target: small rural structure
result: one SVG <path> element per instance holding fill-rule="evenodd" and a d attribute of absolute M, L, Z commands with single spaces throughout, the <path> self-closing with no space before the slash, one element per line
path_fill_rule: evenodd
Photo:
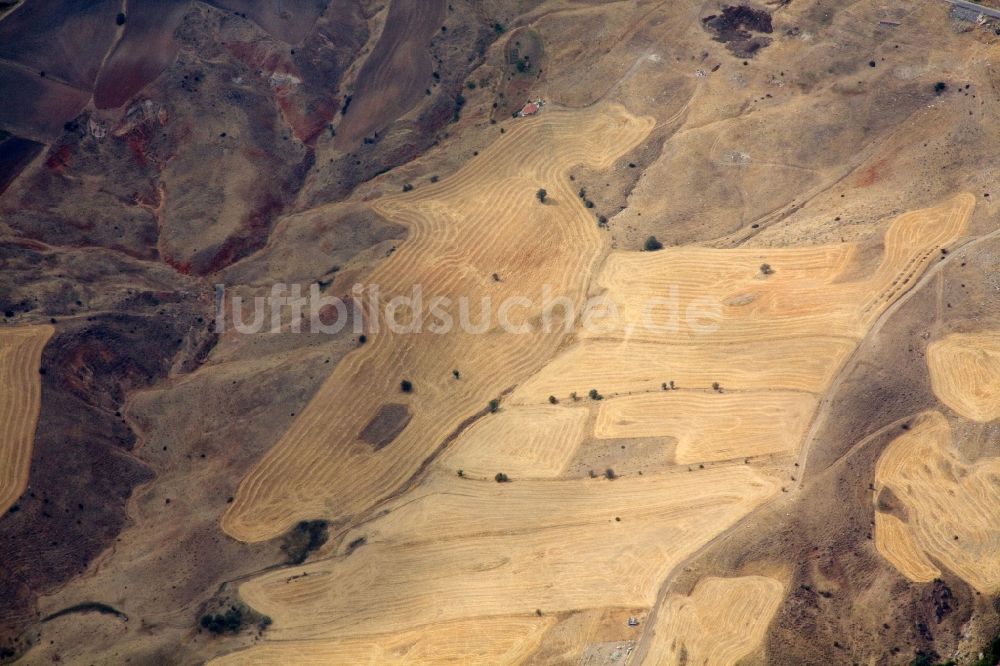
<path fill-rule="evenodd" d="M 516 117 L 525 117 L 535 115 L 541 110 L 544 105 L 544 101 L 541 98 L 533 101 L 529 101 L 523 106 L 521 110 L 516 113 Z"/>

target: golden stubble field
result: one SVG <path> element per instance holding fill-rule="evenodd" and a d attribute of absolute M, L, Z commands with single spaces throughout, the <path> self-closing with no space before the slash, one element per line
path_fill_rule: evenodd
<path fill-rule="evenodd" d="M 988 457 L 969 462 L 962 454 L 961 442 L 955 442 L 949 422 L 939 411 L 922 413 L 909 431 L 895 439 L 880 457 L 875 474 L 875 500 L 888 489 L 902 507 L 902 516 L 876 510 L 875 543 L 880 553 L 907 578 L 916 582 L 926 582 L 940 577 L 942 565 L 982 593 L 992 595 L 1000 591 L 1000 532 L 996 527 L 1000 518 L 1000 457 Z"/>
<path fill-rule="evenodd" d="M 49 324 L 0 330 L 0 514 L 6 511 L 27 487 L 35 429 L 41 405 L 41 382 L 39 369 L 42 351 L 55 330 Z"/>
<path fill-rule="evenodd" d="M 336 541 L 313 562 L 260 575 L 239 588 L 244 601 L 274 619 L 265 644 L 221 658 L 218 663 L 258 663 L 282 653 L 302 663 L 466 662 L 505 663 L 528 659 L 545 641 L 545 634 L 579 611 L 655 607 L 663 579 L 697 551 L 783 489 L 775 470 L 792 470 L 821 398 L 861 340 L 886 309 L 917 283 L 940 249 L 962 236 L 975 201 L 968 193 L 884 223 L 883 257 L 874 270 L 861 268 L 855 243 L 775 249 L 669 248 L 657 253 L 611 252 L 566 175 L 573 164 L 605 165 L 644 137 L 653 122 L 611 104 L 580 111 L 547 110 L 543 116 L 520 124 L 453 176 L 421 191 L 374 200 L 374 209 L 410 229 L 410 237 L 371 277 L 388 294 L 404 294 L 417 282 L 439 295 L 537 296 L 543 283 L 572 298 L 602 293 L 620 314 L 612 327 L 600 331 L 577 329 L 574 334 L 371 334 L 369 343 L 344 359 L 284 436 L 245 478 L 221 525 L 230 535 L 248 542 L 276 537 L 301 519 L 327 518 L 339 529 Z M 727 581 L 705 579 L 689 597 L 666 596 L 650 630 L 654 646 L 681 630 L 686 652 L 729 663 L 755 651 L 783 594 L 783 582 L 755 577 Z M 661 437 L 674 443 L 665 472 L 573 479 L 564 475 L 584 438 Z M 681 314 L 697 298 L 719 304 L 713 331 L 682 326 L 668 333 L 643 326 L 644 303 L 674 290 Z M 388 404 L 405 404 L 410 423 L 388 444 L 374 446 L 359 436 Z M 726 645 L 710 646 L 714 616 L 725 627 Z M 621 625 L 621 640 L 638 640 L 641 629 Z M 484 410 L 488 399 L 505 395 L 496 415 Z M 540 186 L 550 193 L 544 206 L 533 197 Z M 400 393 L 399 381 L 412 380 L 413 393 Z M 511 483 L 495 483 L 492 474 L 509 473 Z M 588 400 L 589 389 L 598 389 L 605 399 Z"/>
<path fill-rule="evenodd" d="M 934 392 L 943 403 L 968 419 L 979 422 L 987 422 L 1000 418 L 1000 331 L 988 330 L 974 333 L 953 334 L 932 343 L 928 348 L 928 363 Z"/>

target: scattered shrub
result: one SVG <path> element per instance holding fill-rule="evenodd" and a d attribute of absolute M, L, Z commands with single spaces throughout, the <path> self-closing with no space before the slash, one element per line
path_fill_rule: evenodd
<path fill-rule="evenodd" d="M 318 519 L 310 521 L 301 521 L 289 532 L 284 537 L 281 549 L 285 554 L 289 563 L 294 564 L 300 564 L 305 561 L 309 554 L 322 546 L 328 540 L 328 521 Z"/>
<path fill-rule="evenodd" d="M 644 249 L 647 251 L 655 251 L 663 249 L 663 244 L 654 236 L 649 236 L 646 240 L 644 244 Z"/>

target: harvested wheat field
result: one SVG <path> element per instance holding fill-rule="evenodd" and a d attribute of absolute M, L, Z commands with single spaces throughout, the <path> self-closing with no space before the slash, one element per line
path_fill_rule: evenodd
<path fill-rule="evenodd" d="M 41 402 L 41 385 L 39 369 L 42 351 L 55 330 L 50 325 L 0 329 L 0 427 L 0 514 L 6 511 L 25 490 L 28 480 L 33 440 Z"/>
<path fill-rule="evenodd" d="M 941 572 L 929 559 L 916 541 L 908 524 L 892 514 L 876 511 L 875 516 L 875 532 L 874 537 L 876 550 L 908 579 L 917 582 L 930 582 L 941 576 Z"/>
<path fill-rule="evenodd" d="M 660 582 L 685 558 L 781 491 L 779 479 L 744 464 L 742 457 L 797 453 L 821 395 L 873 320 L 914 282 L 940 247 L 961 235 L 973 203 L 965 194 L 931 209 L 902 215 L 888 224 L 883 261 L 869 277 L 837 281 L 851 267 L 852 247 L 787 249 L 777 252 L 693 249 L 655 255 L 613 252 L 599 280 L 627 316 L 621 337 L 578 330 L 580 341 L 558 356 L 550 341 L 525 334 L 506 356 L 504 337 L 451 335 L 423 340 L 422 354 L 405 338 L 375 333 L 370 344 L 346 359 L 286 435 L 247 478 L 222 525 L 236 537 L 257 540 L 281 532 L 293 520 L 311 517 L 354 518 L 333 555 L 296 568 L 264 574 L 240 586 L 240 595 L 250 606 L 272 618 L 271 639 L 318 656 L 333 642 L 371 635 L 386 649 L 399 633 L 467 619 L 616 607 L 654 608 Z M 435 237 L 448 236 L 448 223 L 460 224 L 458 185 L 445 181 L 420 195 L 377 201 L 378 209 L 417 232 L 387 263 L 425 277 L 414 281 L 450 285 L 461 276 L 479 289 L 505 290 L 506 281 L 489 280 L 488 264 L 473 271 L 467 256 L 429 263 L 433 245 L 419 234 L 423 224 L 439 224 Z M 701 471 L 678 467 L 666 474 L 562 481 L 557 477 L 590 429 L 597 438 L 674 437 L 677 464 L 740 459 Z M 630 299 L 653 296 L 682 275 L 690 292 L 713 294 L 727 304 L 715 332 L 686 332 L 667 338 L 627 330 L 643 316 Z M 394 441 L 374 449 L 356 438 L 384 403 L 405 403 L 413 419 Z M 762 621 L 720 653 L 707 652 L 705 659 L 734 660 L 754 649 L 782 595 L 780 583 L 745 612 Z M 507 191 L 515 209 L 490 224 L 518 227 L 518 197 L 529 200 L 536 179 Z M 509 263 L 498 268 L 501 276 L 551 270 L 554 251 L 532 257 L 521 273 Z M 429 452 L 426 442 L 444 442 L 444 453 L 410 485 L 405 483 Z M 520 383 L 495 415 L 484 408 L 489 397 Z M 572 210 L 572 193 L 556 189 L 547 208 Z M 579 250 L 588 227 L 564 220 Z M 607 400 L 579 402 L 591 386 L 601 389 Z M 405 284 L 397 272 L 389 271 L 380 284 Z M 399 392 L 398 377 L 413 380 L 413 393 Z M 474 183 L 469 166 L 454 177 L 460 183 Z M 418 257 L 405 252 L 410 242 L 424 246 Z M 368 389 L 344 396 L 344 387 L 364 384 Z M 761 260 L 770 258 L 774 273 L 760 272 Z M 565 277 L 561 291 L 584 288 Z M 495 472 L 507 473 L 510 483 L 493 483 Z M 610 110 L 623 126 L 637 122 Z M 496 359 L 494 366 L 478 367 L 478 358 Z M 491 188 L 470 186 L 467 198 Z M 672 379 L 677 387 L 664 391 L 660 384 Z"/>
<path fill-rule="evenodd" d="M 0 236 L 0 664 L 577 664 L 581 666 L 859 664 L 982 666 L 1000 660 L 1000 133 L 1000 20 L 946 2 L 477 0 L 0 1 L 0 88 Z"/>
<path fill-rule="evenodd" d="M 991 330 L 968 334 L 952 334 L 928 346 L 928 364 L 935 393 L 943 403 L 963 416 L 977 422 L 986 422 L 1000 418 L 1000 331 Z"/>
<path fill-rule="evenodd" d="M 785 585 L 779 580 L 762 576 L 747 576 L 738 578 L 707 578 L 699 581 L 690 596 L 671 595 L 660 609 L 653 637 L 653 645 L 648 663 L 670 665 L 701 664 L 724 666 L 735 664 L 760 647 L 765 632 L 784 597 Z"/>
<path fill-rule="evenodd" d="M 321 516 L 335 521 L 357 514 L 398 489 L 460 424 L 501 394 L 538 370 L 565 337 L 561 328 L 513 336 L 498 329 L 479 336 L 456 328 L 449 333 L 396 334 L 368 322 L 369 343 L 341 363 L 286 433 L 242 483 L 235 500 L 223 519 L 223 529 L 236 538 L 251 541 L 275 537 L 300 519 Z M 467 297 L 478 306 L 481 298 L 491 297 L 495 309 L 508 296 L 532 297 L 540 309 L 542 286 L 548 284 L 556 295 L 580 298 L 603 250 L 603 241 L 565 175 L 572 166 L 583 163 L 600 169 L 643 138 L 652 126 L 652 118 L 636 118 L 620 106 L 602 105 L 583 111 L 552 111 L 507 133 L 452 177 L 414 193 L 381 198 L 372 205 L 382 215 L 407 227 L 409 238 L 369 279 L 379 285 L 384 299 L 409 295 L 414 284 L 436 297 Z M 402 401 L 414 415 L 409 425 L 392 443 L 377 451 L 357 437 L 384 403 Z M 536 199 L 536 190 L 545 187 L 550 199 L 544 204 Z M 400 393 L 400 382 L 412 381 L 412 393 Z M 536 310 L 516 314 L 526 321 L 541 314 Z"/>
<path fill-rule="evenodd" d="M 480 420 L 458 437 L 440 459 L 440 466 L 446 469 L 462 470 L 464 475 L 476 478 L 492 478 L 499 469 L 516 478 L 551 478 L 559 476 L 573 456 L 586 433 L 589 410 L 582 407 L 573 409 L 552 409 L 548 406 L 527 405 L 505 409 L 489 418 Z"/>
<path fill-rule="evenodd" d="M 511 403 L 542 404 L 548 395 L 584 394 L 596 387 L 609 400 L 601 405 L 594 434 L 602 438 L 657 436 L 677 439 L 677 463 L 702 462 L 768 454 L 796 454 L 819 400 L 875 319 L 914 284 L 942 247 L 962 236 L 975 202 L 970 194 L 959 195 L 933 208 L 903 214 L 887 224 L 882 259 L 871 274 L 844 278 L 857 272 L 854 258 L 860 248 L 852 244 L 768 250 L 667 249 L 653 253 L 612 252 L 597 279 L 615 317 L 609 317 L 600 330 L 583 330 L 577 343 L 513 392 Z"/>
<path fill-rule="evenodd" d="M 317 641 L 353 636 L 388 634 L 479 616 L 485 633 L 496 615 L 534 615 L 537 623 L 548 623 L 548 614 L 602 607 L 649 607 L 655 600 L 659 581 L 683 558 L 779 491 L 776 482 L 742 465 L 709 470 L 695 476 L 684 471 L 619 480 L 519 481 L 503 484 L 463 479 L 445 471 L 391 505 L 385 515 L 346 533 L 344 543 L 360 544 L 330 558 L 287 571 L 277 571 L 241 585 L 240 594 L 249 604 L 274 619 L 273 638 L 281 642 L 302 642 L 302 650 Z"/>
<path fill-rule="evenodd" d="M 908 518 L 904 525 L 893 525 L 876 540 L 880 551 L 911 580 L 926 580 L 932 569 L 931 560 L 938 562 L 984 594 L 995 594 L 1000 588 L 1000 531 L 996 527 L 1000 518 L 1000 456 L 971 461 L 963 460 L 960 442 L 954 442 L 948 421 L 941 413 L 932 411 L 922 414 L 909 431 L 895 439 L 879 459 L 875 472 L 875 496 L 885 488 L 890 489 L 905 508 Z M 883 520 L 881 524 L 883 530 L 888 522 Z"/>
<path fill-rule="evenodd" d="M 326 666 L 330 664 L 366 664 L 372 666 L 404 664 L 461 664 L 476 663 L 501 665 L 521 663 L 537 648 L 545 632 L 555 624 L 556 617 L 514 616 L 452 622 L 392 634 L 333 640 L 319 640 L 306 643 L 272 643 L 230 654 L 210 662 L 213 666 L 232 666 L 283 663 L 307 666 Z"/>
<path fill-rule="evenodd" d="M 670 435 L 677 439 L 675 458 L 678 464 L 723 460 L 741 457 L 796 452 L 800 443 L 801 434 L 808 425 L 816 405 L 816 398 L 808 393 L 782 392 L 715 394 L 673 390 L 666 396 L 654 393 L 614 398 L 604 401 L 599 409 L 594 434 L 605 439 Z"/>

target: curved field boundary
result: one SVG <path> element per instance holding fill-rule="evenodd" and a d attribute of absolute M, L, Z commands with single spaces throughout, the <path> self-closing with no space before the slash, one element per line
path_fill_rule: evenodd
<path fill-rule="evenodd" d="M 334 640 L 299 641 L 263 644 L 209 661 L 210 666 L 256 666 L 262 664 L 295 664 L 299 666 L 328 666 L 332 664 L 369 664 L 373 666 L 413 664 L 490 664 L 499 665 L 520 663 L 537 648 L 547 630 L 555 624 L 556 616 L 541 617 L 533 615 L 487 618 L 433 625 L 399 633 Z"/>
<path fill-rule="evenodd" d="M 673 595 L 669 596 L 659 614 L 650 652 L 650 663 L 666 665 L 703 664 L 714 666 L 730 666 L 760 647 L 768 626 L 779 608 L 785 592 L 782 582 L 772 578 L 760 576 L 748 576 L 737 578 L 706 578 L 699 581 L 690 596 Z"/>
<path fill-rule="evenodd" d="M 723 460 L 771 454 L 796 452 L 800 444 L 800 434 L 807 427 L 817 402 L 816 397 L 808 393 L 776 392 L 718 394 L 709 392 L 671 391 L 610 399 L 602 402 L 596 421 L 595 436 L 606 439 L 659 436 L 671 436 L 677 439 L 675 459 L 678 464 Z"/>
<path fill-rule="evenodd" d="M 0 329 L 0 514 L 5 513 L 27 487 L 34 435 L 41 404 L 41 382 L 39 370 L 42 351 L 55 330 L 51 325 Z"/>
<path fill-rule="evenodd" d="M 449 333 L 396 334 L 386 330 L 368 331 L 369 343 L 342 361 L 286 433 L 245 478 L 222 521 L 223 530 L 236 538 L 250 542 L 275 537 L 300 519 L 325 517 L 335 521 L 360 513 L 399 489 L 447 437 L 462 423 L 511 386 L 530 376 L 553 356 L 566 335 L 561 329 L 516 336 L 496 330 L 475 336 L 456 327 Z M 568 171 L 578 163 L 603 169 L 646 137 L 655 120 L 634 117 L 619 105 L 600 105 L 581 111 L 552 110 L 517 125 L 450 178 L 407 194 L 382 197 L 372 204 L 381 215 L 408 228 L 408 240 L 373 272 L 369 283 L 379 285 L 385 302 L 396 296 L 406 296 L 417 283 L 430 296 L 468 297 L 477 312 L 482 297 L 491 297 L 495 323 L 498 305 L 507 297 L 526 296 L 535 300 L 534 309 L 519 309 L 517 319 L 530 320 L 539 317 L 544 284 L 551 285 L 554 295 L 580 299 L 607 243 L 570 183 Z M 404 402 L 413 416 L 405 430 L 389 445 L 375 452 L 359 441 L 358 434 L 385 403 Z M 412 380 L 414 392 L 401 395 L 399 387 L 402 379 Z M 542 204 L 534 196 L 540 187 L 549 190 L 549 202 Z M 461 381 L 452 377 L 452 369 L 461 370 Z"/>
<path fill-rule="evenodd" d="M 570 461 L 586 434 L 589 410 L 583 408 L 563 409 L 552 409 L 547 406 L 527 406 L 506 408 L 497 414 L 478 422 L 457 439 L 440 460 L 439 465 L 450 470 L 462 470 L 465 475 L 475 478 L 491 478 L 500 470 L 514 478 L 552 478 L 558 476 Z"/>
<path fill-rule="evenodd" d="M 607 439 L 627 437 L 674 437 L 678 442 L 675 462 L 683 464 L 798 451 L 822 396 L 878 316 L 907 290 L 944 246 L 963 234 L 975 200 L 965 192 L 937 206 L 903 214 L 887 225 L 882 260 L 874 271 L 854 277 L 859 246 L 846 244 L 794 248 L 725 250 L 684 246 L 655 252 L 612 252 L 597 280 L 614 315 L 598 329 L 579 331 L 579 340 L 516 390 L 510 401 L 519 404 L 542 404 L 547 396 L 586 395 L 592 388 L 610 399 L 600 405 L 595 435 Z M 678 390 L 662 391 L 659 387 L 672 381 Z M 697 314 L 714 308 L 714 317 Z"/>
<path fill-rule="evenodd" d="M 965 334 L 953 334 L 929 344 L 927 351 L 927 359 L 933 390 L 941 402 L 966 418 L 979 422 L 987 422 L 1000 418 L 1000 331 L 992 330 Z"/>
<path fill-rule="evenodd" d="M 924 568 L 918 570 L 916 581 L 926 574 L 926 561 L 937 561 L 984 594 L 996 594 L 1000 589 L 1000 488 L 1000 457 L 990 457 L 971 462 L 964 459 L 953 443 L 949 422 L 939 411 L 923 413 L 909 431 L 895 439 L 881 455 L 875 469 L 875 493 L 888 486 L 905 507 L 910 521 L 905 525 L 916 547 L 925 554 Z M 893 551 L 890 562 L 904 561 L 901 572 L 908 576 L 916 570 L 909 563 L 916 560 L 905 543 Z M 883 544 L 896 543 L 890 522 L 882 519 L 883 526 L 890 524 L 890 534 L 879 537 Z"/>
<path fill-rule="evenodd" d="M 916 542 L 908 525 L 894 515 L 875 511 L 875 545 L 878 552 L 909 580 L 916 582 L 930 582 L 940 577 L 941 572 L 928 558 Z"/>
<path fill-rule="evenodd" d="M 383 517 L 347 532 L 344 542 L 367 538 L 359 549 L 290 570 L 273 571 L 243 584 L 239 592 L 248 604 L 275 619 L 268 635 L 275 641 L 326 639 L 403 631 L 414 627 L 474 617 L 529 613 L 541 608 L 546 613 L 606 607 L 648 607 L 654 603 L 661 579 L 686 556 L 779 491 L 777 480 L 764 477 L 743 464 L 691 473 L 683 471 L 625 479 L 527 480 L 501 484 L 465 479 L 449 474 L 435 478 L 395 504 Z"/>

